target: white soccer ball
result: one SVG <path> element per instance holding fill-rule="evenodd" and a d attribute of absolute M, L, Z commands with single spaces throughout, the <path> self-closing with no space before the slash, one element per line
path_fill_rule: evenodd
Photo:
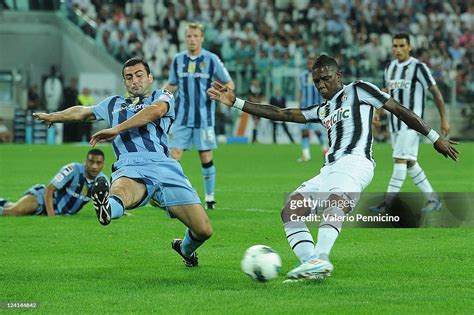
<path fill-rule="evenodd" d="M 281 260 L 279 255 L 270 247 L 263 245 L 255 245 L 247 249 L 241 262 L 242 271 L 253 279 L 260 282 L 265 282 L 277 278 L 281 267 Z"/>

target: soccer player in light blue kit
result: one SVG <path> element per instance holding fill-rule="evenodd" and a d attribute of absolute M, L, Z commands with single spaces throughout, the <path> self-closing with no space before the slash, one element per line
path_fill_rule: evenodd
<path fill-rule="evenodd" d="M 311 70 L 315 58 L 307 58 L 307 69 L 300 74 L 299 78 L 300 88 L 299 101 L 301 110 L 312 106 L 322 104 L 323 99 L 315 87 L 313 83 Z M 323 154 L 326 154 L 328 148 L 327 143 L 327 132 L 322 125 L 315 123 L 308 123 L 301 125 L 302 135 L 301 148 L 302 146 L 302 155 L 298 160 L 298 162 L 306 162 L 311 160 L 310 145 L 310 129 L 314 132 L 318 139 L 322 147 Z"/>
<path fill-rule="evenodd" d="M 210 88 L 212 80 L 218 80 L 230 88 L 234 90 L 234 83 L 218 56 L 202 48 L 202 44 L 204 40 L 204 32 L 202 24 L 189 23 L 185 30 L 185 39 L 187 51 L 179 52 L 175 57 L 171 65 L 169 79 L 164 89 L 174 92 L 178 90 L 176 101 L 176 119 L 171 129 L 170 136 L 171 157 L 179 161 L 182 157 L 183 150 L 189 150 L 194 146 L 198 150 L 202 166 L 202 173 L 204 180 L 206 209 L 215 209 L 215 199 L 214 195 L 216 171 L 213 161 L 212 150 L 217 147 L 214 128 L 215 122 L 215 102 L 207 96 L 206 91 Z"/>
<path fill-rule="evenodd" d="M 0 197 L 0 215 L 11 216 L 34 215 L 47 215 L 51 217 L 57 215 L 73 215 L 78 213 L 86 203 L 90 202 L 90 191 L 94 182 L 98 177 L 107 180 L 105 175 L 101 171 L 104 164 L 104 153 L 98 149 L 92 149 L 87 154 L 85 163 L 71 163 L 64 166 L 55 176 L 47 186 L 43 185 L 36 185 L 26 191 L 22 198 L 14 203 Z"/>
<path fill-rule="evenodd" d="M 112 96 L 105 99 L 94 107 L 75 106 L 63 111 L 48 114 L 44 113 L 34 113 L 35 117 L 49 124 L 54 122 L 104 120 L 112 127 L 95 133 L 89 143 L 94 146 L 98 142 L 113 140 L 112 144 L 117 160 L 113 166 L 112 183 L 110 189 L 106 181 L 97 181 L 92 190 L 92 197 L 99 222 L 103 225 L 108 225 L 112 218 L 120 218 L 126 209 L 132 209 L 146 205 L 150 201 L 166 210 L 171 217 L 177 218 L 187 226 L 184 239 L 176 239 L 172 241 L 172 248 L 182 256 L 187 267 L 194 267 L 199 264 L 195 250 L 212 235 L 212 228 L 206 213 L 196 192 L 183 172 L 179 162 L 169 157 L 168 140 L 167 133 L 175 117 L 174 108 L 174 97 L 169 91 L 163 90 L 151 91 L 153 80 L 148 64 L 141 58 L 131 58 L 125 62 L 122 71 L 124 82 L 130 97 Z"/>

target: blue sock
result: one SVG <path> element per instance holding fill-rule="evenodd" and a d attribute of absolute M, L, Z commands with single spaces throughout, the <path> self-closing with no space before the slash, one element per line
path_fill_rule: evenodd
<path fill-rule="evenodd" d="M 309 137 L 302 137 L 301 146 L 303 150 L 308 149 L 309 149 Z"/>
<path fill-rule="evenodd" d="M 124 213 L 124 206 L 122 201 L 119 197 L 115 196 L 110 196 L 109 201 L 109 203 L 111 207 L 111 215 L 112 219 L 116 219 L 121 217 Z"/>
<path fill-rule="evenodd" d="M 199 247 L 204 243 L 204 241 L 200 241 L 195 238 L 192 234 L 188 227 L 185 232 L 185 236 L 181 244 L 181 250 L 182 254 L 188 257 Z"/>
<path fill-rule="evenodd" d="M 205 191 L 206 197 L 206 201 L 214 201 L 215 178 L 216 174 L 216 170 L 212 160 L 210 162 L 203 164 L 202 165 L 202 173 L 204 180 Z"/>

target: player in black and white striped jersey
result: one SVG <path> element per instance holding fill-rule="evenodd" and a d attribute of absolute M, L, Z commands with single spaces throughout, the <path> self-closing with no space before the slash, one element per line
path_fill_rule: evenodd
<path fill-rule="evenodd" d="M 409 35 L 405 32 L 394 35 L 392 42 L 392 51 L 395 58 L 384 71 L 384 86 L 387 92 L 396 100 L 404 106 L 423 118 L 425 109 L 425 92 L 427 88 L 432 94 L 439 111 L 441 120 L 441 132 L 446 136 L 449 132 L 450 127 L 444 109 L 444 100 L 427 65 L 410 55 L 411 48 Z M 386 211 L 393 201 L 395 196 L 400 190 L 405 180 L 407 171 L 417 187 L 426 194 L 428 200 L 426 206 L 420 210 L 428 212 L 441 208 L 441 203 L 428 180 L 423 170 L 417 161 L 419 143 L 420 139 L 419 133 L 409 127 L 401 120 L 392 113 L 389 118 L 393 151 L 392 156 L 394 160 L 394 170 L 388 186 L 384 201 L 380 205 L 368 208 L 370 211 L 380 213 Z"/>
<path fill-rule="evenodd" d="M 325 100 L 321 105 L 304 109 L 294 108 L 284 109 L 269 105 L 252 103 L 235 97 L 234 92 L 218 82 L 214 82 L 208 93 L 210 97 L 230 107 L 234 107 L 256 116 L 278 121 L 287 121 L 299 123 L 316 122 L 322 123 L 328 130 L 330 142 L 330 148 L 326 156 L 326 162 L 318 175 L 305 182 L 292 193 L 281 214 L 289 244 L 302 264 L 288 273 L 288 278 L 297 280 L 314 279 L 327 276 L 332 272 L 333 266 L 329 260 L 329 254 L 341 230 L 345 215 L 355 207 L 361 192 L 372 181 L 374 166 L 371 151 L 373 138 L 371 122 L 374 109 L 381 107 L 396 115 L 410 127 L 428 137 L 434 144 L 435 149 L 445 156 L 457 160 L 458 152 L 454 147 L 455 142 L 446 140 L 433 130 L 418 116 L 372 84 L 360 80 L 347 85 L 342 84 L 342 74 L 335 59 L 322 54 L 312 67 L 313 82 Z M 294 220 L 294 214 L 300 217 L 307 217 L 314 209 L 308 206 L 293 208 L 298 201 L 305 202 L 305 197 L 316 193 L 321 200 L 330 205 L 322 209 L 323 214 L 318 233 L 318 240 L 316 246 L 304 221 Z"/>

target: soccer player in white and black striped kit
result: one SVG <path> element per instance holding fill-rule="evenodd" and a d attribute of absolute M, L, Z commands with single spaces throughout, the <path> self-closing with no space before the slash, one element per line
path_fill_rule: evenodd
<path fill-rule="evenodd" d="M 423 118 L 425 109 L 425 93 L 427 88 L 431 92 L 439 111 L 441 122 L 441 132 L 446 136 L 449 132 L 450 127 L 444 109 L 444 100 L 427 65 L 410 55 L 411 48 L 409 35 L 405 33 L 399 33 L 393 36 L 392 45 L 392 51 L 395 58 L 384 71 L 384 89 L 396 100 L 401 104 Z M 428 197 L 427 205 L 420 210 L 427 212 L 436 210 L 441 207 L 441 203 L 417 160 L 420 137 L 418 132 L 409 127 L 392 113 L 389 118 L 393 152 L 394 168 L 387 190 L 384 201 L 380 205 L 368 208 L 370 211 L 379 213 L 387 210 L 400 190 L 406 178 L 407 171 L 414 183 Z"/>
<path fill-rule="evenodd" d="M 329 260 L 329 254 L 340 232 L 345 215 L 351 211 L 358 201 L 360 193 L 373 180 L 374 162 L 372 158 L 372 116 L 375 109 L 382 107 L 395 115 L 413 129 L 428 137 L 434 144 L 435 149 L 442 154 L 456 160 L 458 153 L 454 146 L 455 142 L 446 140 L 433 130 L 418 116 L 408 109 L 402 106 L 388 94 L 381 91 L 374 85 L 368 82 L 358 81 L 346 85 L 342 84 L 342 74 L 335 59 L 322 54 L 312 67 L 313 82 L 325 100 L 322 104 L 304 109 L 291 108 L 283 109 L 271 105 L 251 103 L 235 97 L 234 92 L 216 81 L 207 93 L 213 98 L 228 106 L 234 107 L 256 116 L 278 121 L 287 121 L 299 123 L 319 122 L 327 128 L 330 141 L 330 147 L 326 155 L 325 164 L 318 175 L 305 182 L 292 193 L 281 214 L 288 242 L 302 264 L 287 274 L 289 281 L 324 278 L 332 272 L 333 266 Z M 329 206 L 319 209 L 323 215 L 320 224 L 316 246 L 305 222 L 294 216 L 306 217 L 314 210 L 307 206 L 293 207 L 299 201 L 305 201 L 305 196 L 316 194 L 322 200 L 328 201 Z"/>

